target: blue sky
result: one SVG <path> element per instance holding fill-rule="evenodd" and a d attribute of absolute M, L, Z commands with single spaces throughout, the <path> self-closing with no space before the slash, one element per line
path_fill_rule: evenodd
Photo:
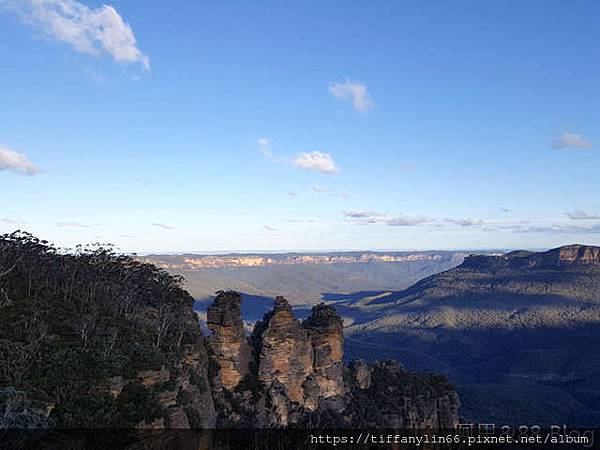
<path fill-rule="evenodd" d="M 577 242 L 600 245 L 600 132 L 600 2 L 590 1 L 510 1 L 234 2 L 115 0 L 108 5 L 92 0 L 0 0 L 0 193 L 0 233 L 22 228 L 64 247 L 92 241 L 112 242 L 125 251 L 321 250 L 350 249 L 542 248 Z"/>

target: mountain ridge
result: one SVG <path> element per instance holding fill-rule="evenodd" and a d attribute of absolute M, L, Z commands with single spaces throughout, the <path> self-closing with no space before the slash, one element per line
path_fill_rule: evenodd
<path fill-rule="evenodd" d="M 484 403 L 472 401 L 475 397 L 492 394 L 489 390 L 494 390 L 500 418 L 510 422 L 537 420 L 548 425 L 555 420 L 584 424 L 597 423 L 600 413 L 600 367 L 600 359 L 585 350 L 600 346 L 600 262 L 598 258 L 600 247 L 575 244 L 540 252 L 516 251 L 494 256 L 475 255 L 467 257 L 461 265 L 423 279 L 403 290 L 383 293 L 337 306 L 343 315 L 355 310 L 354 321 L 345 330 L 348 337 L 348 353 L 353 357 L 395 357 L 414 370 L 436 369 L 450 375 L 465 399 L 464 414 L 472 420 L 485 420 Z M 527 389 L 539 392 L 561 392 L 564 402 L 575 406 L 568 411 L 540 398 L 522 404 L 518 398 L 528 398 Z"/>

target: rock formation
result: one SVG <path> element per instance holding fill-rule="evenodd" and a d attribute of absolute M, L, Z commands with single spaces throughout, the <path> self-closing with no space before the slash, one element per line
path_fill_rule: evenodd
<path fill-rule="evenodd" d="M 253 350 L 253 361 L 249 363 L 245 357 L 249 352 L 242 355 L 237 349 L 246 342 L 242 334 L 241 318 L 239 314 L 241 297 L 235 293 L 220 293 L 209 311 L 209 327 L 214 334 L 209 340 L 219 367 L 227 373 L 219 375 L 224 384 L 233 379 L 238 380 L 235 386 L 229 383 L 222 407 L 225 412 L 223 426 L 277 427 L 290 425 L 307 426 L 326 420 L 330 426 L 393 426 L 414 428 L 437 427 L 451 427 L 458 422 L 458 399 L 451 386 L 443 379 L 431 379 L 424 383 L 420 377 L 409 374 L 398 363 L 382 362 L 372 367 L 357 360 L 346 367 L 343 362 L 343 322 L 333 307 L 321 304 L 314 307 L 309 317 L 302 322 L 295 318 L 291 307 L 283 297 L 276 297 L 273 310 L 257 323 L 250 339 Z M 233 342 L 237 350 L 226 354 L 223 348 L 226 342 Z M 243 381 L 239 381 L 240 367 L 248 368 Z"/>
<path fill-rule="evenodd" d="M 403 429 L 451 429 L 458 421 L 458 411 L 460 404 L 458 396 L 444 378 L 434 375 L 415 375 L 408 372 L 396 361 L 389 360 L 377 362 L 372 367 L 360 362 L 353 362 L 349 368 L 351 382 L 349 388 L 347 406 L 345 410 L 345 422 L 352 426 Z"/>
<path fill-rule="evenodd" d="M 291 307 L 283 297 L 276 297 L 274 309 L 257 328 L 253 341 L 257 343 L 258 357 L 258 380 L 267 386 L 276 381 L 283 386 L 290 400 L 303 404 L 305 395 L 302 385 L 313 372 L 313 351 L 308 332 L 294 316 Z"/>
<path fill-rule="evenodd" d="M 234 292 L 219 292 L 214 302 L 207 310 L 207 325 L 212 334 L 209 338 L 210 343 L 215 354 L 220 370 L 220 378 L 222 386 L 229 390 L 235 389 L 245 375 L 249 373 L 249 366 L 252 356 L 251 349 L 245 334 L 240 310 L 241 296 Z"/>
<path fill-rule="evenodd" d="M 316 383 L 319 388 L 319 396 L 325 398 L 344 397 L 345 391 L 343 376 L 344 367 L 343 360 L 343 322 L 332 306 L 318 305 L 312 308 L 310 317 L 303 322 L 303 327 L 308 330 L 314 355 L 313 368 Z"/>

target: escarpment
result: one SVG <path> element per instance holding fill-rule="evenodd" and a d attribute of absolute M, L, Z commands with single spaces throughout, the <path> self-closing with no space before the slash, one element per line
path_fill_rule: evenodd
<path fill-rule="evenodd" d="M 560 269 L 572 267 L 577 268 L 593 266 L 600 266 L 600 247 L 575 244 L 556 248 L 543 252 L 513 251 L 503 255 L 488 256 L 484 255 L 472 255 L 466 258 L 461 267 L 475 269 L 539 269 Z"/>
<path fill-rule="evenodd" d="M 243 380 L 234 387 L 226 387 L 230 374 L 228 370 L 219 374 L 224 391 L 221 421 L 222 426 L 276 427 L 293 425 L 300 426 L 313 426 L 320 423 L 342 427 L 377 426 L 416 428 L 440 427 L 450 428 L 458 422 L 458 397 L 444 377 L 413 375 L 405 371 L 400 364 L 389 361 L 370 365 L 358 360 L 345 367 L 343 360 L 343 322 L 333 307 L 321 304 L 313 307 L 310 316 L 302 322 L 296 319 L 288 302 L 282 297 L 277 297 L 272 311 L 266 314 L 263 320 L 257 323 L 252 334 L 246 338 L 252 349 L 251 361 Z M 224 332 L 230 335 L 230 329 L 212 326 L 214 335 L 208 338 L 218 367 L 240 366 L 248 360 L 233 361 L 219 349 L 224 338 L 217 333 Z M 236 316 L 230 318 L 232 323 L 241 324 L 240 308 L 241 295 L 231 292 L 218 294 L 214 304 L 222 310 L 233 311 Z M 226 302 L 234 306 L 226 307 Z"/>

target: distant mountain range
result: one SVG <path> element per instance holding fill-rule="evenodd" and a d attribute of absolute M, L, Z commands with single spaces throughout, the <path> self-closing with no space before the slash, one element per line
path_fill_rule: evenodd
<path fill-rule="evenodd" d="M 420 279 L 458 265 L 469 254 L 465 252 L 350 252 L 316 253 L 253 254 L 197 255 L 190 254 L 176 255 L 149 255 L 138 258 L 144 262 L 151 263 L 185 277 L 185 286 L 197 300 L 206 302 L 211 301 L 215 291 L 232 289 L 256 296 L 274 297 L 283 293 L 292 305 L 314 305 L 329 296 L 365 290 L 403 289 Z"/>
<path fill-rule="evenodd" d="M 353 296 L 336 301 L 336 310 L 352 319 L 346 330 L 349 356 L 369 359 L 395 357 L 412 369 L 446 372 L 458 384 L 463 404 L 461 412 L 468 419 L 510 423 L 540 423 L 597 424 L 600 420 L 600 356 L 596 350 L 600 345 L 600 247 L 571 245 L 544 252 L 517 251 L 500 256 L 470 256 L 458 267 L 424 279 L 405 290 Z"/>
<path fill-rule="evenodd" d="M 189 254 L 177 255 L 150 255 L 139 258 L 143 261 L 149 262 L 166 269 L 191 270 L 228 267 L 258 267 L 274 265 L 335 264 L 350 264 L 380 262 L 392 263 L 399 262 L 432 261 L 440 261 L 446 257 L 448 252 L 345 252 L 338 252 L 334 253 L 296 253 L 274 254 L 242 254 L 200 255 Z"/>

